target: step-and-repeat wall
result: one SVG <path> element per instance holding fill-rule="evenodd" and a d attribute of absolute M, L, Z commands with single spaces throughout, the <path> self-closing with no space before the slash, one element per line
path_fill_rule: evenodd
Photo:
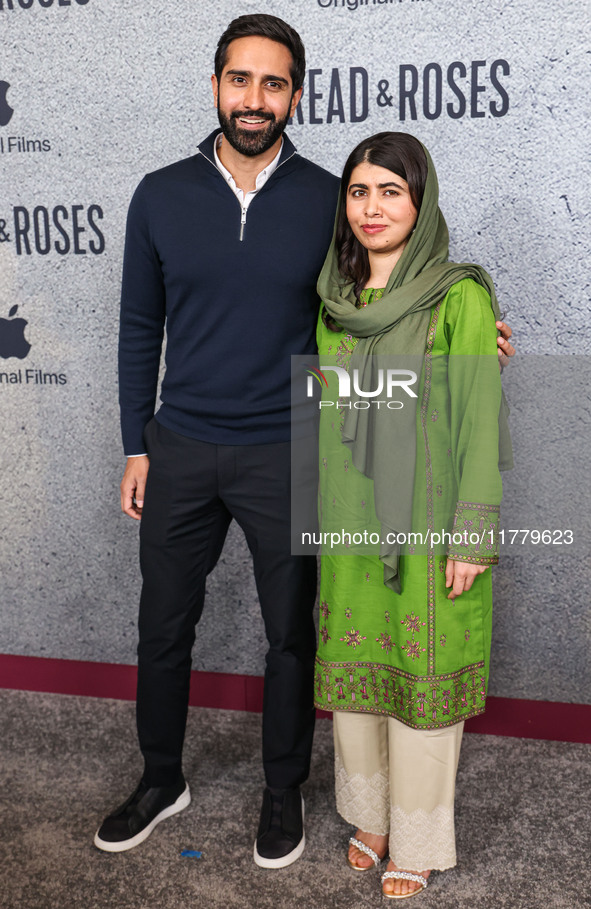
<path fill-rule="evenodd" d="M 246 12 L 269 12 L 283 17 L 300 31 L 308 53 L 304 97 L 288 133 L 300 152 L 337 174 L 353 144 L 368 135 L 386 129 L 411 131 L 429 146 L 439 171 L 442 207 L 449 223 L 453 258 L 480 262 L 491 272 L 521 355 L 503 377 L 512 412 L 517 467 L 506 479 L 504 507 L 505 547 L 496 576 L 496 617 L 491 692 L 497 695 L 560 701 L 591 702 L 587 657 L 591 640 L 587 603 L 591 577 L 589 558 L 589 366 L 589 240 L 588 53 L 591 26 L 580 5 L 539 0 L 193 0 L 0 0 L 0 573 L 0 653 L 125 663 L 134 662 L 138 592 L 137 525 L 119 512 L 118 486 L 124 464 L 118 430 L 116 351 L 119 285 L 126 210 L 131 194 L 144 173 L 194 153 L 195 147 L 217 124 L 210 84 L 216 40 L 231 19 Z M 195 650 L 195 669 L 262 674 L 264 646 L 249 558 L 241 533 L 234 528 L 208 588 L 208 602 Z"/>

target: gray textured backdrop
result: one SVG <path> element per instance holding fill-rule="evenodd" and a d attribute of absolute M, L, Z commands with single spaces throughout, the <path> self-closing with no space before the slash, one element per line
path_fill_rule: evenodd
<path fill-rule="evenodd" d="M 589 471 L 585 456 L 591 440 L 588 382 L 589 300 L 587 275 L 589 256 L 588 74 L 590 25 L 580 5 L 534 0 L 398 0 L 394 2 L 307 0 L 86 0 L 57 0 L 45 7 L 35 0 L 0 0 L 0 320 L 0 327 L 1 487 L 1 653 L 133 663 L 138 586 L 137 526 L 118 512 L 118 485 L 123 465 L 118 429 L 115 357 L 119 282 L 126 206 L 142 174 L 188 154 L 216 124 L 209 83 L 215 42 L 230 18 L 245 12 L 267 11 L 284 17 L 300 31 L 307 47 L 309 73 L 300 116 L 289 132 L 299 151 L 337 173 L 354 142 L 378 130 L 403 128 L 416 134 L 431 150 L 438 169 L 454 258 L 476 260 L 491 270 L 523 356 L 505 375 L 512 409 L 517 468 L 506 484 L 506 527 L 574 529 L 576 546 L 511 546 L 496 573 L 496 623 L 492 694 L 590 703 L 589 653 Z M 264 639 L 247 554 L 240 533 L 233 528 L 219 566 L 209 584 L 208 602 L 195 651 L 195 669 L 261 674 Z M 29 354 L 17 340 L 22 317 Z"/>

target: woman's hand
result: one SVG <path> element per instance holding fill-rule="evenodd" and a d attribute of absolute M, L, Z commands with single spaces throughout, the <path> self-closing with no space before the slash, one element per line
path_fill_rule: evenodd
<path fill-rule="evenodd" d="M 453 599 L 471 588 L 476 576 L 487 570 L 488 566 L 458 561 L 448 558 L 445 573 L 446 587 L 453 587 L 447 599 Z"/>

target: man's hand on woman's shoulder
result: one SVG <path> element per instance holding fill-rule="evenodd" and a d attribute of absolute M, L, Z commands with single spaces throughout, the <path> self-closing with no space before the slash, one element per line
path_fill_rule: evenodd
<path fill-rule="evenodd" d="M 501 367 L 508 365 L 510 357 L 514 356 L 516 350 L 510 342 L 510 339 L 512 335 L 512 330 L 504 321 L 496 321 L 496 327 L 501 333 L 497 339 L 499 360 Z"/>

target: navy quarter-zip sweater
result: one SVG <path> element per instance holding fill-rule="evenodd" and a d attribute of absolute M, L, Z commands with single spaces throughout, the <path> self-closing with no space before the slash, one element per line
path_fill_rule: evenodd
<path fill-rule="evenodd" d="M 213 146 L 217 130 L 200 145 L 198 154 L 145 176 L 133 196 L 128 215 L 123 272 L 119 356 L 121 422 L 125 454 L 144 453 L 143 429 L 154 413 L 161 349 L 166 325 L 166 367 L 157 419 L 163 426 L 188 437 L 219 444 L 254 444 L 287 441 L 290 436 L 290 354 L 312 354 L 316 352 L 315 330 L 319 304 L 315 286 L 332 234 L 339 182 L 336 177 L 298 155 L 286 135 L 278 167 L 252 201 L 241 231 L 241 205 L 214 163 Z"/>

